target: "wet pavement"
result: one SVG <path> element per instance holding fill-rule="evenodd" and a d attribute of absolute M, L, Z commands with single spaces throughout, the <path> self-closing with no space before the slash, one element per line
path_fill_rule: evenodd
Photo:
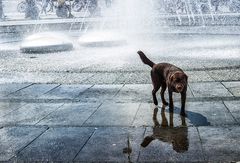
<path fill-rule="evenodd" d="M 18 44 L 14 44 L 14 48 L 1 51 L 0 64 L 1 75 L 0 82 L 0 161 L 40 161 L 111 162 L 198 162 L 223 162 L 240 161 L 240 109 L 239 37 L 235 35 L 158 35 L 157 39 L 150 36 L 144 36 L 144 42 L 138 41 L 137 43 L 131 40 L 128 45 L 119 47 L 82 47 L 75 43 L 73 51 L 44 54 L 27 54 L 21 53 L 17 50 Z M 154 107 L 152 102 L 151 91 L 150 68 L 142 64 L 136 53 L 138 49 L 145 49 L 148 57 L 157 62 L 170 62 L 184 69 L 189 77 L 186 108 L 187 117 L 180 116 L 180 95 L 174 94 L 175 108 L 173 114 L 169 113 L 169 108 L 160 106 Z"/>
<path fill-rule="evenodd" d="M 151 101 L 151 84 L 123 84 L 113 85 L 105 84 L 101 85 L 93 84 L 95 85 L 39 84 L 32 83 L 20 84 L 1 84 L 0 123 L 0 138 L 1 142 L 0 151 L 0 161 L 7 161 L 114 161 L 118 162 L 173 161 L 187 162 L 198 161 L 239 161 L 239 155 L 240 151 L 239 144 L 240 139 L 239 94 L 234 93 L 233 86 L 238 86 L 236 82 L 194 82 L 196 83 L 189 82 L 189 88 L 193 94 L 188 97 L 186 107 L 187 117 L 179 116 L 180 108 L 179 96 L 176 96 L 174 114 L 169 113 L 168 107 L 154 107 Z"/>

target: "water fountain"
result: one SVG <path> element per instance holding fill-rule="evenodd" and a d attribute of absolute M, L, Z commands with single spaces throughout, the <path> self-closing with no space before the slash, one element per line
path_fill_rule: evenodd
<path fill-rule="evenodd" d="M 37 31 L 37 29 L 38 23 L 36 23 L 33 30 L 33 34 L 26 37 L 22 42 L 20 46 L 20 51 L 26 53 L 43 53 L 59 51 L 63 51 L 72 50 L 73 48 L 73 44 L 69 37 L 66 35 L 62 33 L 56 32 L 41 32 L 41 31 L 43 24 L 40 24 L 40 25 Z"/>
<path fill-rule="evenodd" d="M 21 52 L 28 53 L 42 53 L 58 51 L 62 51 L 71 50 L 73 47 L 72 41 L 65 35 L 60 33 L 54 32 L 39 32 L 41 33 L 36 33 L 29 36 L 24 39 L 20 46 L 20 48 Z"/>
<path fill-rule="evenodd" d="M 126 45 L 129 38 L 129 34 L 136 33 L 140 33 L 147 29 L 145 25 L 150 25 L 148 21 L 152 19 L 153 6 L 154 6 L 153 2 L 148 0 L 130 0 L 132 1 L 126 0 L 119 0 L 112 4 L 111 9 L 106 9 L 106 11 L 103 11 L 101 21 L 100 28 L 95 27 L 93 31 L 89 31 L 78 39 L 81 46 L 113 46 Z"/>

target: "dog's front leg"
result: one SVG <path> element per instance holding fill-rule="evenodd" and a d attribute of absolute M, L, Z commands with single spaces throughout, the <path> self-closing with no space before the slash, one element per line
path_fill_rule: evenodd
<path fill-rule="evenodd" d="M 186 96 L 186 91 L 183 91 L 181 94 L 181 113 L 179 113 L 183 116 L 186 116 L 185 110 Z"/>
<path fill-rule="evenodd" d="M 173 91 L 170 89 L 168 89 L 169 95 L 169 111 L 172 112 L 173 112 L 174 107 L 173 103 L 173 99 L 172 94 L 173 96 Z"/>

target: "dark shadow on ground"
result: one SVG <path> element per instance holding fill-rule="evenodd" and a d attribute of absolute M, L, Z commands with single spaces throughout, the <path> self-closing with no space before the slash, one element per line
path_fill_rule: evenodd
<path fill-rule="evenodd" d="M 207 118 L 204 116 L 202 114 L 190 111 L 186 111 L 187 117 L 187 119 L 189 119 L 191 124 L 193 124 L 195 126 L 209 126 L 210 124 L 210 122 L 208 122 Z M 181 109 L 177 107 L 174 108 L 174 113 L 175 113 L 179 114 Z M 165 110 L 168 112 L 169 112 L 169 109 Z"/>

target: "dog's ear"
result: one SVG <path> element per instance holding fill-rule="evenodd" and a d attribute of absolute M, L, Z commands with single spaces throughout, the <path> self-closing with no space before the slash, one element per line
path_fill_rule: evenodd
<path fill-rule="evenodd" d="M 185 74 L 186 81 L 188 81 L 188 76 Z"/>
<path fill-rule="evenodd" d="M 168 79 L 170 83 L 171 82 L 175 79 L 175 74 L 170 74 Z"/>

